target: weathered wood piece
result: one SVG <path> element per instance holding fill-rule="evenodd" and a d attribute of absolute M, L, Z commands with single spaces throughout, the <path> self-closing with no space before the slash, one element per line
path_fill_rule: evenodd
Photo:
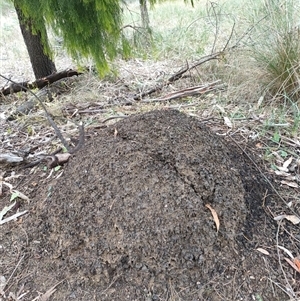
<path fill-rule="evenodd" d="M 46 86 L 51 84 L 61 79 L 69 77 L 76 76 L 83 74 L 82 72 L 79 72 L 75 70 L 69 69 L 70 70 L 65 70 L 60 72 L 54 73 L 46 77 L 38 79 L 32 82 L 33 81 L 27 81 L 19 83 L 12 83 L 11 85 L 1 88 L 0 93 L 0 97 L 15 93 L 22 91 L 26 92 L 29 89 L 41 89 Z"/>

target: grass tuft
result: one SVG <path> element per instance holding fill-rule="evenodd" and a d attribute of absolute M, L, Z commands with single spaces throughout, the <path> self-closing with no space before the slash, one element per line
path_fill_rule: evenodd
<path fill-rule="evenodd" d="M 299 97 L 300 89 L 299 85 L 300 73 L 299 59 L 300 55 L 300 26 L 299 19 L 300 7 L 299 2 L 292 0 L 283 1 L 275 0 L 265 0 L 260 10 L 262 21 L 257 26 L 256 30 L 257 38 L 252 48 L 254 57 L 264 72 L 263 79 L 265 86 L 265 90 L 273 96 L 282 98 L 287 97 L 293 100 Z"/>

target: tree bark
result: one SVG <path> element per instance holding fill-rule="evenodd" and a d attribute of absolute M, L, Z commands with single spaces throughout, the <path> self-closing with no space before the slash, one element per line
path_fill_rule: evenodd
<path fill-rule="evenodd" d="M 147 4 L 147 0 L 139 0 L 140 5 L 141 17 L 142 21 L 142 25 L 144 29 L 149 30 L 150 28 L 150 23 L 148 11 Z"/>
<path fill-rule="evenodd" d="M 148 10 L 147 5 L 147 0 L 139 0 L 141 16 L 142 26 L 142 40 L 145 46 L 150 46 L 152 38 L 152 31 L 150 26 L 150 22 Z"/>
<path fill-rule="evenodd" d="M 43 28 L 43 36 L 47 38 L 44 39 L 44 46 L 42 40 L 42 33 L 40 30 L 33 34 L 32 19 L 25 18 L 21 10 L 16 6 L 15 7 L 18 17 L 21 30 L 29 55 L 34 74 L 36 79 L 42 78 L 47 76 L 57 71 L 56 70 L 55 64 L 51 59 L 45 52 L 45 49 L 49 48 L 47 35 L 46 31 L 46 27 Z"/>

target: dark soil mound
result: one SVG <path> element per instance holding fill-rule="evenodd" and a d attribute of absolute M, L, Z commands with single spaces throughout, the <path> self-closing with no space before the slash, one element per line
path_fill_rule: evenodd
<path fill-rule="evenodd" d="M 165 110 L 128 118 L 103 131 L 70 161 L 65 171 L 64 177 L 54 188 L 32 226 L 32 233 L 39 233 L 38 237 L 29 234 L 29 240 L 37 242 L 30 245 L 35 258 L 28 259 L 38 272 L 34 282 L 42 286 L 41 274 L 49 278 L 66 279 L 54 295 L 53 300 L 260 300 L 252 298 L 257 294 L 271 301 L 266 282 L 256 276 L 251 270 L 254 265 L 262 265 L 261 256 L 249 255 L 250 248 L 256 246 L 256 226 L 264 213 L 260 205 L 267 186 L 243 160 L 241 155 L 234 148 L 202 126 L 200 122 L 177 111 Z M 218 233 L 212 215 L 206 204 L 216 210 L 220 220 L 220 229 Z M 256 273 L 264 273 L 264 268 L 257 267 Z"/>

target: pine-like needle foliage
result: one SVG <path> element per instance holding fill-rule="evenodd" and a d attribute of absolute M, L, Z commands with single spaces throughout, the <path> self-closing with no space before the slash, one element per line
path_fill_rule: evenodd
<path fill-rule="evenodd" d="M 92 57 L 100 74 L 103 75 L 108 69 L 108 65 L 107 60 L 113 58 L 117 53 L 117 47 L 120 40 L 122 15 L 121 4 L 119 0 L 13 0 L 14 4 L 22 10 L 24 16 L 33 20 L 33 29 L 38 31 L 43 23 L 51 27 L 58 35 L 62 36 L 64 41 L 64 45 L 73 58 L 78 59 L 82 57 Z"/>

